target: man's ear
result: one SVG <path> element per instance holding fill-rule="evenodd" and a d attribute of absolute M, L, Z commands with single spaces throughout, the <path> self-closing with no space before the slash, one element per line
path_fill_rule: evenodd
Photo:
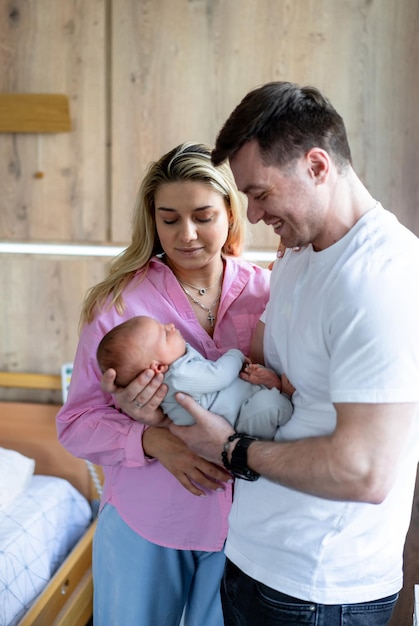
<path fill-rule="evenodd" d="M 315 147 L 308 151 L 307 156 L 307 160 L 311 176 L 315 179 L 318 184 L 322 184 L 326 180 L 330 167 L 330 158 L 327 152 L 320 148 Z"/>
<path fill-rule="evenodd" d="M 168 365 L 162 364 L 156 361 L 153 361 L 150 365 L 150 369 L 152 369 L 156 375 L 158 373 L 163 373 L 167 372 L 168 368 Z"/>

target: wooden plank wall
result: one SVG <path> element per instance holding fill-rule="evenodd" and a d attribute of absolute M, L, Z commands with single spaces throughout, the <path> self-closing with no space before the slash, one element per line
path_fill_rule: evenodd
<path fill-rule="evenodd" d="M 0 186 L 1 204 L 0 238 L 8 240 L 77 241 L 102 241 L 107 238 L 108 208 L 106 180 L 106 108 L 105 87 L 106 81 L 105 6 L 103 2 L 55 2 L 51 0 L 0 0 L 0 91 L 16 93 L 63 93 L 69 97 L 73 131 L 69 133 L 29 135 L 19 134 L 0 134 L 0 160 L 2 171 Z M 33 176 L 39 169 L 45 173 L 41 180 Z"/>
<path fill-rule="evenodd" d="M 62 93 L 69 96 L 72 132 L 49 135 L 0 134 L 0 241 L 88 243 L 127 243 L 135 191 L 148 162 L 184 139 L 212 143 L 223 121 L 248 90 L 269 80 L 286 80 L 317 85 L 326 92 L 346 120 L 356 169 L 375 196 L 419 236 L 419 180 L 416 155 L 419 138 L 416 105 L 419 100 L 419 82 L 417 73 L 419 5 L 415 0 L 181 0 L 0 0 L 0 91 L 6 93 Z M 58 372 L 61 364 L 74 358 L 80 304 L 85 290 L 103 276 L 107 258 L 0 254 L 0 368 L 18 371 Z M 250 248 L 275 250 L 277 238 L 262 225 L 254 227 Z M 409 601 L 395 623 L 411 626 Z M 22 392 L 11 391 L 0 397 L 22 399 Z M 43 171 L 43 178 L 33 178 L 36 171 Z"/>
<path fill-rule="evenodd" d="M 59 3 L 52 0 L 0 0 L 0 91 L 7 93 L 63 93 L 69 96 L 72 127 L 71 133 L 45 134 L 0 134 L 0 240 L 84 243 L 127 243 L 135 192 L 148 162 L 185 139 L 212 143 L 223 121 L 248 90 L 269 80 L 284 79 L 317 85 L 329 95 L 346 120 L 356 169 L 378 199 L 395 212 L 406 225 L 419 234 L 419 184 L 414 157 L 419 140 L 419 127 L 414 107 L 419 98 L 419 85 L 415 61 L 419 52 L 419 41 L 416 34 L 419 12 L 418 1 L 324 0 L 81 0 Z M 83 293 L 105 270 L 105 259 L 9 256 L 0 254 L 0 288 L 3 295 L 0 334 L 0 369 L 57 371 L 61 362 L 73 359 L 79 307 Z M 253 227 L 249 248 L 275 250 L 277 238 L 263 224 Z M 30 332 L 30 324 L 23 321 L 29 316 L 33 320 L 54 318 L 54 324 L 37 322 L 36 332 Z M 33 178 L 36 171 L 43 171 L 43 178 Z M 36 294 L 37 305 L 34 311 L 32 294 Z"/>
<path fill-rule="evenodd" d="M 250 88 L 271 80 L 285 80 L 313 84 L 323 89 L 344 117 L 348 130 L 357 171 L 378 198 L 419 235 L 419 191 L 414 154 L 419 138 L 416 109 L 419 82 L 414 60 L 419 51 L 416 29 L 419 17 L 418 0 L 310 0 L 214 0 L 130 1 L 112 3 L 111 29 L 112 33 L 112 207 L 127 211 L 131 205 L 136 186 L 146 163 L 186 137 L 212 143 L 221 125 L 234 107 Z M 115 239 L 124 240 L 128 236 L 129 220 L 114 210 L 112 214 L 112 232 Z M 263 229 L 263 238 L 258 231 L 257 244 L 268 247 L 274 245 L 274 238 Z"/>

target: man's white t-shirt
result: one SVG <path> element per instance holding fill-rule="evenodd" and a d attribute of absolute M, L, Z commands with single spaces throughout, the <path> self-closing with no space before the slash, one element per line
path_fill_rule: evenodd
<path fill-rule="evenodd" d="M 297 390 L 293 397 L 294 413 L 290 421 L 280 429 L 280 438 L 284 441 L 332 433 L 337 422 L 333 402 L 374 403 L 419 402 L 419 239 L 397 222 L 396 217 L 379 206 L 365 214 L 344 238 L 325 250 L 316 252 L 309 246 L 297 252 L 290 251 L 274 265 L 271 282 L 271 296 L 263 319 L 265 323 L 264 348 L 266 365 L 286 374 Z M 296 491 L 262 478 L 253 483 L 237 480 L 226 550 L 227 556 L 249 576 L 288 595 L 325 604 L 338 604 L 370 601 L 396 593 L 402 586 L 402 550 L 409 522 L 419 451 L 419 414 L 396 475 L 394 486 L 384 502 L 378 505 L 324 499 Z"/>

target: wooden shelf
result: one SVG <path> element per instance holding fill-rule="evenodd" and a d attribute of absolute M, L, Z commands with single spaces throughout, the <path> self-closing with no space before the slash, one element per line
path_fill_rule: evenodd
<path fill-rule="evenodd" d="M 68 96 L 60 94 L 3 94 L 0 94 L 0 132 L 5 133 L 54 133 L 67 132 L 71 131 L 71 122 L 70 117 Z"/>
<path fill-rule="evenodd" d="M 0 374 L 0 387 L 7 387 L 23 388 L 36 389 L 47 389 L 60 390 L 62 384 L 60 375 L 37 373 L 9 372 L 3 370 Z"/>

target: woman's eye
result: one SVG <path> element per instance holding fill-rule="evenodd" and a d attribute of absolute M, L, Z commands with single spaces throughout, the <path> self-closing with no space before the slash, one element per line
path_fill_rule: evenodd
<path fill-rule="evenodd" d="M 195 214 L 194 218 L 197 223 L 206 223 L 212 221 L 214 217 L 214 215 L 212 212 L 211 214 L 207 213 L 200 213 L 196 215 Z"/>
<path fill-rule="evenodd" d="M 194 217 L 194 221 L 199 224 L 207 223 L 212 221 L 213 217 L 212 215 L 208 217 L 202 217 L 204 216 L 198 217 Z M 178 223 L 180 219 L 176 218 L 171 219 L 167 218 L 163 218 L 163 223 L 166 225 L 174 225 Z"/>

